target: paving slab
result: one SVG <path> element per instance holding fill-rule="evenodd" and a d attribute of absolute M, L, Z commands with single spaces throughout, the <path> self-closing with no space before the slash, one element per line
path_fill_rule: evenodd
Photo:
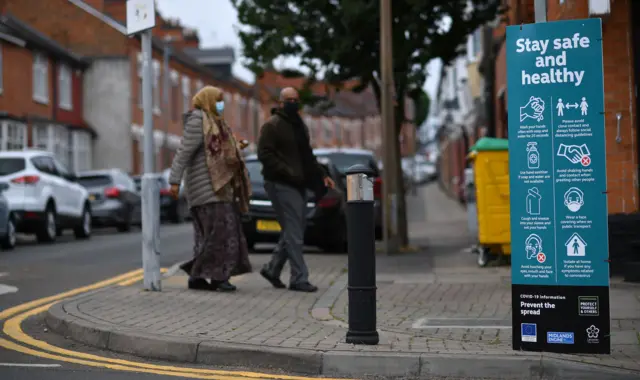
<path fill-rule="evenodd" d="M 407 377 L 458 376 L 493 378 L 638 379 L 640 375 L 640 287 L 613 279 L 611 290 L 612 354 L 604 356 L 547 354 L 512 351 L 511 344 L 510 268 L 506 267 L 477 268 L 474 257 L 464 250 L 472 240 L 466 234 L 466 215 L 460 207 L 433 186 L 421 190 L 420 198 L 410 199 L 412 209 L 426 208 L 422 213 L 428 215 L 421 228 L 413 228 L 412 235 L 423 241 L 427 248 L 416 252 L 388 256 L 377 254 L 377 319 L 381 340 L 377 346 L 354 346 L 345 342 L 348 314 L 346 255 L 308 254 L 307 259 L 311 272 L 311 281 L 319 286 L 319 293 L 307 294 L 272 288 L 256 272 L 232 279 L 239 289 L 234 293 L 187 290 L 187 277 L 177 273 L 163 281 L 163 292 L 145 292 L 139 285 L 115 286 L 59 302 L 48 311 L 46 319 L 52 330 L 90 345 L 146 357 L 219 366 L 244 366 L 258 368 L 274 368 L 305 374 L 348 377 L 374 375 Z M 255 269 L 267 261 L 268 255 L 252 255 Z"/>

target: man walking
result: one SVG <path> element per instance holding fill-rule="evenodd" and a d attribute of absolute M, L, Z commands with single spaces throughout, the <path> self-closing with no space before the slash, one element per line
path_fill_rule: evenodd
<path fill-rule="evenodd" d="M 306 221 L 306 189 L 312 190 L 318 199 L 325 195 L 327 187 L 333 188 L 335 184 L 319 165 L 310 145 L 308 129 L 299 114 L 299 94 L 295 88 L 286 88 L 281 91 L 279 99 L 279 107 L 272 110 L 272 116 L 262 127 L 258 145 L 258 158 L 263 166 L 262 173 L 265 180 L 265 189 L 272 203 L 282 229 L 279 242 L 269 263 L 259 273 L 276 288 L 285 288 L 279 277 L 288 258 L 291 268 L 291 275 L 289 285 L 290 290 L 305 292 L 315 292 L 318 288 L 309 282 L 308 271 L 303 255 L 305 225 Z"/>

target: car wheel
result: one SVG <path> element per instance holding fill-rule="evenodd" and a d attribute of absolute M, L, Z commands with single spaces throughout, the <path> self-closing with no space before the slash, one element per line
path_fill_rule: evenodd
<path fill-rule="evenodd" d="M 88 239 L 91 235 L 92 229 L 92 225 L 91 214 L 89 208 L 85 205 L 81 218 L 80 224 L 75 227 L 74 230 L 75 237 L 78 239 Z"/>
<path fill-rule="evenodd" d="M 55 241 L 57 237 L 57 217 L 55 209 L 52 205 L 49 205 L 45 212 L 45 217 L 43 222 L 36 234 L 38 242 L 43 243 L 50 243 Z"/>
<path fill-rule="evenodd" d="M 13 216 L 10 216 L 7 221 L 7 232 L 2 240 L 1 245 L 3 249 L 7 250 L 11 250 L 16 247 L 17 237 L 15 222 Z"/>

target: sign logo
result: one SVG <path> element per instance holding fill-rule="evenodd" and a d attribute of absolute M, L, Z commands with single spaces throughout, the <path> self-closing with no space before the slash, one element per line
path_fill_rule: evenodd
<path fill-rule="evenodd" d="M 552 344 L 574 344 L 574 333 L 572 332 L 547 332 L 547 343 Z"/>
<path fill-rule="evenodd" d="M 599 316 L 599 297 L 595 296 L 578 296 L 579 312 L 579 316 Z"/>
<path fill-rule="evenodd" d="M 537 256 L 537 261 L 540 263 L 544 263 L 546 260 L 546 255 L 543 253 L 539 253 Z"/>
<path fill-rule="evenodd" d="M 537 325 L 534 323 L 522 323 L 521 326 L 521 341 L 524 342 L 533 342 L 533 343 L 537 342 Z"/>
<path fill-rule="evenodd" d="M 596 325 L 591 325 L 590 327 L 586 329 L 587 337 L 587 342 L 590 343 L 595 344 L 600 343 L 599 338 L 600 329 L 595 326 Z"/>

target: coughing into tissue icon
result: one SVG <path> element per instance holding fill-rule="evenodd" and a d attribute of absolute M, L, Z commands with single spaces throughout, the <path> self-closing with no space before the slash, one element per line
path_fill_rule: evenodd
<path fill-rule="evenodd" d="M 536 258 L 538 254 L 542 253 L 542 239 L 536 234 L 530 234 L 525 241 L 525 246 L 526 258 L 529 259 Z"/>

